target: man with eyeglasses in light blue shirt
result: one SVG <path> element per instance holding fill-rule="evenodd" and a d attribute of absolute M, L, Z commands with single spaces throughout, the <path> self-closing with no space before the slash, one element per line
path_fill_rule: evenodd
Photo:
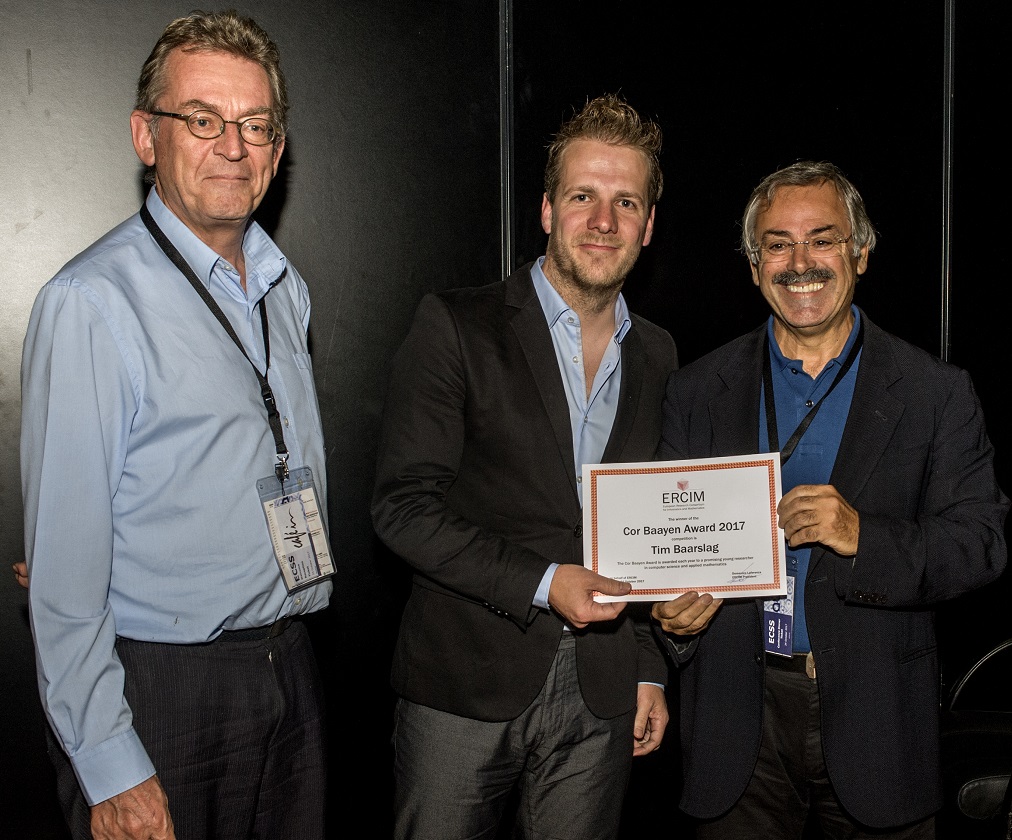
<path fill-rule="evenodd" d="M 41 695 L 51 728 L 60 797 L 74 838 L 323 838 L 325 769 L 322 695 L 310 638 L 301 617 L 328 606 L 333 568 L 325 530 L 326 496 L 322 430 L 307 344 L 310 305 L 306 283 L 260 227 L 249 221 L 275 175 L 285 142 L 287 95 L 276 46 L 255 22 L 232 13 L 194 13 L 169 24 L 143 67 L 130 124 L 134 147 L 153 184 L 142 209 L 68 263 L 38 294 L 25 341 L 22 372 L 23 414 L 21 449 L 31 616 Z"/>

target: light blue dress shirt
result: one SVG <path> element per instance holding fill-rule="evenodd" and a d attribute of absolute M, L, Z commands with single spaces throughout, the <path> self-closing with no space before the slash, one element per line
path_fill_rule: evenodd
<path fill-rule="evenodd" d="M 631 326 L 627 305 L 620 293 L 615 304 L 615 333 L 603 356 L 588 398 L 582 346 L 582 328 L 578 314 L 570 308 L 544 275 L 542 266 L 545 257 L 541 257 L 531 269 L 533 283 L 548 323 L 568 401 L 573 441 L 577 485 L 582 503 L 582 465 L 601 462 L 616 416 L 621 387 L 621 343 Z M 557 564 L 553 563 L 547 570 L 535 597 L 534 605 L 543 609 L 548 609 L 548 592 Z"/>
<path fill-rule="evenodd" d="M 40 292 L 32 312 L 23 351 L 21 456 L 27 554 L 31 579 L 29 599 L 41 695 L 46 712 L 73 764 L 90 805 L 136 785 L 156 772 L 132 727 L 132 714 L 123 696 L 123 673 L 114 649 L 116 636 L 167 643 L 201 643 L 215 638 L 221 631 L 267 625 L 286 615 L 310 613 L 328 605 L 330 581 L 287 595 L 275 559 L 255 482 L 274 473 L 275 445 L 255 372 L 194 289 L 166 257 L 136 214 L 73 259 Z M 307 285 L 261 228 L 252 223 L 243 244 L 248 292 L 242 290 L 238 273 L 183 225 L 151 190 L 146 202 L 151 214 L 222 308 L 254 363 L 264 371 L 264 349 L 257 301 L 266 294 L 271 351 L 268 378 L 276 399 L 292 468 L 305 465 L 313 469 L 322 512 L 326 512 L 325 466 L 321 423 L 306 338 L 310 308 Z"/>

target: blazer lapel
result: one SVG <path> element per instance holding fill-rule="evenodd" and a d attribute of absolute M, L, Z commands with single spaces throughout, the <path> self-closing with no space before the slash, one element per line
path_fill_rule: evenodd
<path fill-rule="evenodd" d="M 888 388 L 902 376 L 884 332 L 872 324 L 862 312 L 865 325 L 865 340 L 850 410 L 830 481 L 846 499 L 856 499 L 874 471 L 895 431 L 904 410 L 905 406 L 888 392 Z"/>
<path fill-rule="evenodd" d="M 865 338 L 851 405 L 830 481 L 846 500 L 855 500 L 875 470 L 893 435 L 904 410 L 904 404 L 891 395 L 887 389 L 902 376 L 885 333 L 867 319 L 862 310 L 861 316 L 864 320 Z M 823 548 L 816 548 L 812 551 L 809 574 L 829 553 Z"/>
<path fill-rule="evenodd" d="M 709 402 L 710 421 L 713 437 L 713 451 L 725 454 L 751 454 L 759 451 L 758 433 L 760 392 L 762 380 L 762 353 L 764 349 L 763 339 L 766 328 L 765 322 L 760 328 L 751 333 L 742 345 L 740 354 L 731 357 L 718 373 L 726 388 Z"/>
<path fill-rule="evenodd" d="M 511 274 L 505 281 L 505 299 L 507 320 L 517 339 L 526 359 L 552 429 L 558 454 L 574 496 L 578 493 L 575 477 L 575 465 L 568 403 L 546 319 L 530 277 L 530 266 L 528 265 Z"/>

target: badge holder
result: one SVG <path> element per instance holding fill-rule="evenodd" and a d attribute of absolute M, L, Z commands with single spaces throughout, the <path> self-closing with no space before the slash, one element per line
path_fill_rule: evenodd
<path fill-rule="evenodd" d="M 763 604 L 764 636 L 764 648 L 767 653 L 789 657 L 793 656 L 793 614 L 796 576 L 790 575 L 786 578 L 787 588 L 787 593 L 785 597 L 773 600 L 764 600 Z"/>
<path fill-rule="evenodd" d="M 292 592 L 314 584 L 331 575 L 335 572 L 311 469 L 307 466 L 290 471 L 282 483 L 275 474 L 257 481 L 257 488 L 264 512 L 276 559 L 288 592 Z"/>

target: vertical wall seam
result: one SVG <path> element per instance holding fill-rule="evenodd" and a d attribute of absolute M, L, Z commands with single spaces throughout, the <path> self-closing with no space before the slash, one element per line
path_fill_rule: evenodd
<path fill-rule="evenodd" d="M 514 144 L 513 105 L 513 63 L 512 0 L 499 0 L 499 56 L 500 170 L 501 278 L 505 279 L 515 266 L 514 217 Z"/>
<path fill-rule="evenodd" d="M 942 143 L 942 208 L 941 299 L 940 303 L 941 315 L 940 353 L 942 360 L 949 361 L 951 336 L 950 316 L 951 264 L 951 250 L 953 151 L 952 146 L 954 99 L 954 48 L 955 0 L 946 0 L 944 30 L 943 132 Z"/>

